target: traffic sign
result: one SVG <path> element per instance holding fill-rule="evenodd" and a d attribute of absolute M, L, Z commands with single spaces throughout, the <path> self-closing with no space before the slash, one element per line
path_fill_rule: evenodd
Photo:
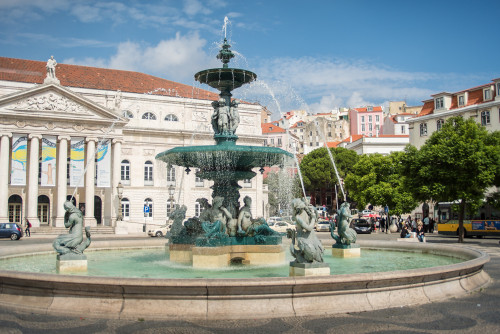
<path fill-rule="evenodd" d="M 145 205 L 144 208 L 144 213 L 149 213 L 150 209 L 149 206 Z"/>

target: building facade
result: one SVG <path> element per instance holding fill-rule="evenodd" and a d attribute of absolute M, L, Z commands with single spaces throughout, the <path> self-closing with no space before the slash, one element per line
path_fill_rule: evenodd
<path fill-rule="evenodd" d="M 370 136 L 375 136 L 383 133 L 383 109 L 379 106 L 371 107 L 373 106 L 369 106 L 364 108 L 354 108 L 349 111 L 350 133 L 351 136 L 359 135 Z"/>
<path fill-rule="evenodd" d="M 45 62 L 0 57 L 0 172 L 0 222 L 10 221 L 24 224 L 26 217 L 35 228 L 39 226 L 62 227 L 64 217 L 63 202 L 70 199 L 84 212 L 86 226 L 111 226 L 118 233 L 142 232 L 145 225 L 160 225 L 165 223 L 175 204 L 187 205 L 187 217 L 198 216 L 201 209 L 196 200 L 200 198 L 211 198 L 211 182 L 197 178 L 195 171 L 188 174 L 180 166 L 169 166 L 155 159 L 156 154 L 178 146 L 214 144 L 213 131 L 211 127 L 212 101 L 219 99 L 216 93 L 140 73 L 73 65 L 58 64 L 53 79 L 47 74 Z M 239 144 L 262 146 L 264 141 L 260 128 L 261 106 L 241 102 L 239 109 L 241 121 L 237 131 Z M 241 183 L 241 199 L 248 194 L 252 199 L 254 216 L 264 216 L 267 194 L 262 183 L 262 175 L 258 172 L 255 178 Z M 124 193 L 118 196 L 119 183 Z M 124 219 L 116 221 L 121 212 Z M 169 187 L 175 192 L 169 196 Z"/>

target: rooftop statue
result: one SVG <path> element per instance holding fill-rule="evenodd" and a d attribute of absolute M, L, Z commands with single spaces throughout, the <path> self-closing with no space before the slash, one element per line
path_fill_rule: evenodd
<path fill-rule="evenodd" d="M 304 200 L 296 198 L 292 202 L 293 217 L 292 217 L 296 224 L 295 230 L 291 229 L 287 229 L 287 237 L 292 239 L 292 243 L 290 247 L 291 254 L 295 257 L 295 263 L 323 263 L 323 253 L 324 249 L 321 243 L 315 234 L 314 227 L 318 217 L 315 208 L 306 204 Z"/>
<path fill-rule="evenodd" d="M 84 241 L 83 232 L 83 215 L 81 211 L 73 205 L 71 201 L 67 201 L 63 204 L 66 211 L 64 218 L 64 226 L 69 229 L 69 233 L 60 235 L 57 237 L 53 243 L 53 247 L 59 255 L 62 255 L 70 253 L 82 255 L 84 250 L 90 245 L 91 241 L 90 227 L 85 227 L 86 239 Z"/>
<path fill-rule="evenodd" d="M 55 83 L 59 84 L 60 83 L 56 76 L 56 69 L 57 63 L 53 56 L 51 56 L 48 60 L 46 65 L 47 75 L 44 81 L 44 83 Z"/>

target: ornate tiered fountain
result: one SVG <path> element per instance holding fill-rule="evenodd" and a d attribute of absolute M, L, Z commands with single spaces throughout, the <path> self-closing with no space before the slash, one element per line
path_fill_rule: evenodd
<path fill-rule="evenodd" d="M 169 164 L 185 167 L 187 173 L 193 168 L 197 168 L 196 177 L 213 181 L 212 192 L 212 206 L 204 202 L 205 212 L 198 218 L 192 218 L 181 226 L 182 214 L 186 210 L 181 207 L 178 222 L 170 238 L 170 260 L 180 262 L 192 262 L 194 266 L 213 267 L 228 265 L 232 257 L 231 253 L 238 253 L 244 263 L 260 263 L 283 261 L 281 242 L 281 236 L 274 233 L 263 219 L 252 219 L 249 205 L 247 203 L 240 209 L 238 180 L 252 179 L 256 174 L 252 169 L 259 168 L 262 173 L 265 167 L 278 165 L 282 167 L 286 156 L 293 157 L 290 153 L 275 147 L 251 146 L 236 145 L 238 137 L 235 133 L 240 121 L 238 106 L 240 101 L 231 99 L 231 91 L 255 80 L 258 76 L 253 72 L 241 69 L 231 68 L 227 65 L 234 56 L 226 37 L 217 56 L 223 63 L 222 68 L 206 69 L 195 74 L 195 80 L 208 85 L 220 91 L 218 101 L 211 102 L 214 109 L 211 122 L 214 133 L 215 145 L 177 147 L 158 154 L 156 158 Z M 263 254 L 268 253 L 265 246 L 272 246 L 280 253 L 273 260 Z M 265 260 L 255 253 L 249 254 L 240 247 L 251 246 L 254 250 L 258 244 L 260 249 L 256 252 L 269 259 Z M 228 250 L 227 246 L 235 246 L 237 251 Z M 209 252 L 211 260 L 207 259 Z"/>

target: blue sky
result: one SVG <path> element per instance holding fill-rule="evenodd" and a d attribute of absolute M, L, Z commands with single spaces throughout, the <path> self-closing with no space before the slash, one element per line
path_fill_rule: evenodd
<path fill-rule="evenodd" d="M 36 0 L 0 0 L 0 56 L 46 61 L 53 54 L 58 62 L 137 71 L 195 86 L 193 75 L 202 69 L 221 66 L 215 57 L 224 35 L 223 30 L 224 17 L 228 16 L 227 36 L 238 55 L 229 65 L 250 70 L 258 75 L 258 83 L 234 91 L 232 96 L 266 104 L 275 115 L 295 109 L 305 109 L 312 113 L 325 112 L 336 107 L 360 107 L 368 105 L 383 105 L 390 101 L 406 100 L 409 105 L 418 105 L 433 94 L 445 91 L 454 92 L 487 83 L 500 76 L 498 24 L 500 0 L 485 0 L 478 2 L 455 0 L 451 1 L 317 0 L 306 1 L 284 0 L 175 0 L 151 1 Z"/>

